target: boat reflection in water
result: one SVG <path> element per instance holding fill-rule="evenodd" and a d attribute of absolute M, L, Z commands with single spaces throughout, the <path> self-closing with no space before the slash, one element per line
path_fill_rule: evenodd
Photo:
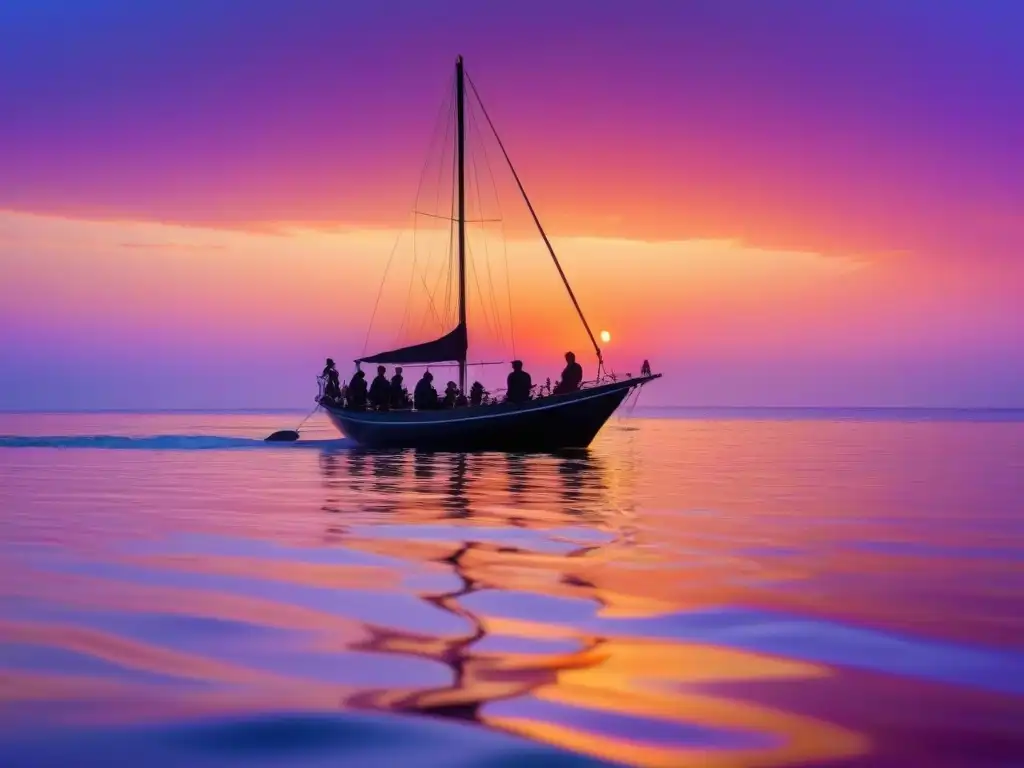
<path fill-rule="evenodd" d="M 368 627 L 368 638 L 350 646 L 355 651 L 423 658 L 445 665 L 452 673 L 449 684 L 411 691 L 387 689 L 361 691 L 344 699 L 345 706 L 360 709 L 406 712 L 474 722 L 627 764 L 653 766 L 775 764 L 851 756 L 864 752 L 866 741 L 852 732 L 818 721 L 702 690 L 716 684 L 740 685 L 821 678 L 829 674 L 825 667 L 699 644 L 606 633 L 597 628 L 580 629 L 584 616 L 645 617 L 667 607 L 616 581 L 647 578 L 631 509 L 606 503 L 620 480 L 589 450 L 568 455 L 345 452 L 321 457 L 326 488 L 378 500 L 345 517 L 350 529 L 331 540 L 358 551 L 442 565 L 454 576 L 448 589 L 418 592 L 420 600 L 460 620 L 466 630 L 453 636 L 419 634 L 388 627 Z M 381 526 L 393 527 L 391 535 L 380 536 Z"/>

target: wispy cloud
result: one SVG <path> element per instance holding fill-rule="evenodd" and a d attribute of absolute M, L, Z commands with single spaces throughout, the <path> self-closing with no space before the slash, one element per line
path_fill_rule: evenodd
<path fill-rule="evenodd" d="M 172 242 L 121 242 L 118 247 L 129 249 L 146 250 L 163 250 L 196 251 L 225 250 L 227 246 L 220 244 L 203 244 Z"/>

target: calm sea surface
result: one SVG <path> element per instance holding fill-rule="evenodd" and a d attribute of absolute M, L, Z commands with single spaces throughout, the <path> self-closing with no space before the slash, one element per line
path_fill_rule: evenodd
<path fill-rule="evenodd" d="M 611 421 L 589 452 L 563 456 L 360 452 L 315 421 L 296 445 L 264 444 L 260 438 L 299 419 L 289 414 L 0 414 L 0 766 L 517 766 L 521 765 L 754 766 L 785 765 L 1024 766 L 1024 419 L 1009 413 L 865 412 L 663 412 Z"/>

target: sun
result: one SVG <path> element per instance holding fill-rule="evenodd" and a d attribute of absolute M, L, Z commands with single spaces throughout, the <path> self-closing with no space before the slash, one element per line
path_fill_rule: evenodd
<path fill-rule="evenodd" d="M 609 331 L 603 329 L 600 333 L 600 338 L 603 343 L 609 343 L 611 339 L 611 335 Z"/>

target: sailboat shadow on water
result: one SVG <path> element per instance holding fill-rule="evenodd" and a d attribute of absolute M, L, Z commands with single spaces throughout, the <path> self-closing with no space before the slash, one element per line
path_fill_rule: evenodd
<path fill-rule="evenodd" d="M 439 410 L 411 410 L 377 411 L 345 408 L 335 400 L 321 396 L 318 401 L 334 425 L 346 436 L 369 448 L 413 448 L 460 451 L 545 451 L 587 447 L 629 393 L 661 375 L 650 374 L 618 380 L 605 374 L 601 350 L 547 236 L 472 81 L 466 76 L 461 55 L 456 61 L 456 133 L 458 281 L 458 325 L 440 338 L 360 358 L 356 362 L 400 365 L 458 363 L 460 390 L 465 393 L 468 343 L 466 312 L 465 102 L 467 81 L 510 169 L 521 194 L 596 353 L 598 364 L 598 380 L 576 391 L 551 395 L 519 403 L 504 402 Z"/>

